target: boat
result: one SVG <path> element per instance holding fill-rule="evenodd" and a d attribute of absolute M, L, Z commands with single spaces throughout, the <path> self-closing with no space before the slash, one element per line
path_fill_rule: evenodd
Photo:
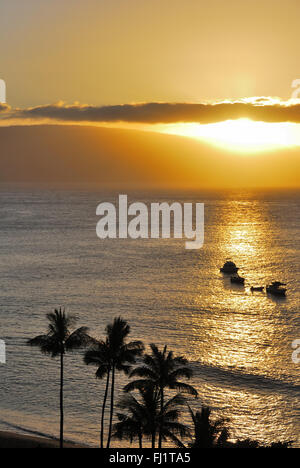
<path fill-rule="evenodd" d="M 245 278 L 241 277 L 237 274 L 238 275 L 231 276 L 230 281 L 232 282 L 230 283 L 239 284 L 244 284 L 245 282 Z"/>
<path fill-rule="evenodd" d="M 219 270 L 223 273 L 231 274 L 235 274 L 237 273 L 239 269 L 235 264 L 234 262 L 230 261 L 226 261 L 221 269 Z"/>
<path fill-rule="evenodd" d="M 285 296 L 286 294 L 287 289 L 282 287 L 283 286 L 286 284 L 276 281 L 274 282 L 273 282 L 269 285 L 267 285 L 266 289 L 267 293 L 272 294 L 278 296 Z"/>
<path fill-rule="evenodd" d="M 251 286 L 251 292 L 257 291 L 261 292 L 264 291 L 264 287 L 262 286 L 254 287 L 256 286 Z"/>

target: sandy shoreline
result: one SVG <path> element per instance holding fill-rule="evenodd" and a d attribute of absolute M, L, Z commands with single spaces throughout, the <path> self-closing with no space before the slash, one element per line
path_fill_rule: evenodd
<path fill-rule="evenodd" d="M 0 448 L 59 448 L 59 441 L 55 439 L 49 439 L 41 437 L 27 435 L 14 433 L 5 431 L 0 431 Z M 82 446 L 78 444 L 66 442 L 64 445 L 65 448 L 89 448 L 86 446 Z"/>

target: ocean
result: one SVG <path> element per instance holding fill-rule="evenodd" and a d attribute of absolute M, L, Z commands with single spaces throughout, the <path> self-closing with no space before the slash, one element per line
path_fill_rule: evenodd
<path fill-rule="evenodd" d="M 99 239 L 96 235 L 96 207 L 101 201 L 117 201 L 119 192 L 88 187 L 47 188 L 1 185 L 0 190 L 0 338 L 6 342 L 7 362 L 0 365 L 0 429 L 56 437 L 59 430 L 59 362 L 26 346 L 26 340 L 44 332 L 47 324 L 45 314 L 60 306 L 78 317 L 78 326 L 89 326 L 92 336 L 103 337 L 105 326 L 116 316 L 123 316 L 131 325 L 131 339 L 142 339 L 146 346 L 153 342 L 161 347 L 165 345 L 190 361 L 194 376 L 191 382 L 199 391 L 199 399 L 189 401 L 193 409 L 199 409 L 202 404 L 211 406 L 214 417 L 222 416 L 231 419 L 228 424 L 231 439 L 256 439 L 264 443 L 293 439 L 295 448 L 300 446 L 300 392 L 299 365 L 292 361 L 292 342 L 300 337 L 300 268 L 300 192 L 288 191 L 164 192 L 128 192 L 129 201 L 205 202 L 205 243 L 201 250 L 186 250 L 182 239 Z M 95 369 L 84 365 L 81 352 L 67 356 L 65 367 L 65 439 L 94 446 L 99 443 L 100 410 L 105 383 L 94 378 Z M 235 261 L 246 280 L 245 287 L 235 286 L 218 271 L 228 257 Z M 275 280 L 287 283 L 287 297 L 279 299 L 259 292 L 251 293 L 250 285 L 264 285 Z M 128 377 L 117 375 L 117 400 Z M 184 414 L 184 420 L 189 423 L 189 414 Z"/>

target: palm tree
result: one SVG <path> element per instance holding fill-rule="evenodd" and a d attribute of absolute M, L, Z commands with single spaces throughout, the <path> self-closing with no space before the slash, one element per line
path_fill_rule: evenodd
<path fill-rule="evenodd" d="M 100 447 L 103 448 L 104 432 L 104 422 L 105 410 L 108 393 L 110 379 L 111 367 L 111 362 L 109 344 L 107 339 L 104 341 L 99 341 L 95 342 L 93 346 L 85 353 L 84 360 L 85 364 L 89 365 L 92 364 L 97 366 L 96 374 L 96 378 L 102 380 L 106 375 L 106 383 L 104 396 L 102 406 L 101 420 L 100 437 Z"/>
<path fill-rule="evenodd" d="M 90 338 L 87 333 L 89 328 L 85 327 L 81 327 L 72 332 L 70 331 L 70 327 L 74 326 L 77 320 L 76 318 L 70 315 L 67 315 L 63 309 L 59 308 L 52 313 L 47 314 L 46 316 L 49 322 L 47 334 L 36 336 L 35 338 L 28 340 L 27 345 L 39 347 L 42 353 L 50 355 L 53 358 L 60 356 L 60 448 L 63 448 L 64 417 L 63 398 L 64 376 L 64 356 L 67 351 L 72 351 L 84 347 L 90 342 Z"/>
<path fill-rule="evenodd" d="M 139 448 L 143 449 L 142 442 L 144 430 L 144 409 L 141 403 L 132 396 L 131 395 L 127 397 L 127 400 L 123 399 L 117 406 L 122 409 L 126 410 L 126 413 L 117 413 L 117 415 L 119 422 L 113 425 L 113 429 L 114 431 L 112 437 L 120 440 L 129 439 L 131 444 L 136 437 L 139 442 Z"/>
<path fill-rule="evenodd" d="M 225 448 L 228 442 L 229 432 L 226 426 L 229 420 L 225 418 L 220 418 L 213 421 L 211 419 L 211 408 L 203 406 L 200 411 L 194 412 L 189 406 L 189 408 L 193 423 L 193 430 L 194 434 L 192 443 L 190 445 L 191 448 Z"/>
<path fill-rule="evenodd" d="M 129 383 L 124 389 L 127 392 L 137 389 L 145 389 L 154 386 L 159 393 L 161 418 L 160 423 L 158 448 L 162 448 L 163 430 L 163 416 L 165 393 L 165 389 L 173 389 L 190 394 L 197 397 L 198 393 L 194 387 L 186 383 L 179 381 L 178 379 L 183 378 L 190 379 L 193 374 L 191 369 L 187 367 L 188 361 L 181 356 L 174 357 L 173 352 L 171 351 L 167 352 L 167 346 L 165 346 L 161 352 L 156 345 L 151 344 L 151 354 L 145 354 L 143 361 L 143 365 L 136 368 L 131 372 L 130 377 L 138 376 L 142 378 Z"/>
<path fill-rule="evenodd" d="M 142 448 L 143 436 L 145 436 L 152 441 L 152 448 L 155 448 L 156 435 L 160 427 L 161 412 L 160 411 L 160 400 L 158 391 L 153 386 L 146 389 L 139 389 L 140 399 L 137 399 L 134 395 L 129 395 L 122 398 L 118 406 L 122 411 L 117 414 L 119 422 L 114 425 L 114 437 L 120 440 L 127 439 L 132 443 L 134 439 L 138 439 L 139 443 L 139 448 Z M 188 428 L 179 422 L 180 408 L 186 401 L 181 394 L 178 394 L 165 403 L 163 411 L 162 436 L 164 440 L 169 439 L 175 442 L 177 446 L 183 447 L 183 445 L 177 436 L 184 437 L 190 435 Z"/>
<path fill-rule="evenodd" d="M 107 448 L 109 448 L 111 439 L 114 408 L 115 375 L 117 370 L 128 375 L 132 364 L 136 363 L 136 358 L 142 354 L 144 347 L 141 341 L 135 341 L 126 343 L 126 339 L 130 332 L 130 327 L 127 322 L 120 317 L 114 319 L 113 323 L 109 324 L 106 328 L 106 337 L 105 341 L 98 341 L 86 352 L 84 360 L 87 365 L 91 364 L 97 366 L 96 378 L 102 379 L 106 375 L 106 385 L 102 408 L 100 439 L 100 445 L 103 449 L 104 427 L 104 416 L 109 387 L 110 379 L 111 376 L 111 383 L 110 394 L 111 398 L 110 405 L 110 411 L 109 428 L 107 442 Z"/>

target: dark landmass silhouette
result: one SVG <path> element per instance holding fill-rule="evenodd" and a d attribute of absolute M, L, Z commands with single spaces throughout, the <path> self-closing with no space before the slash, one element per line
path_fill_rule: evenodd
<path fill-rule="evenodd" d="M 30 126 L 0 127 L 0 182 L 79 183 L 92 183 L 134 187 L 193 188 L 197 189 L 255 187 L 299 187 L 300 148 L 291 148 L 246 155 L 233 152 L 191 138 L 134 130 L 62 125 L 37 125 Z"/>

